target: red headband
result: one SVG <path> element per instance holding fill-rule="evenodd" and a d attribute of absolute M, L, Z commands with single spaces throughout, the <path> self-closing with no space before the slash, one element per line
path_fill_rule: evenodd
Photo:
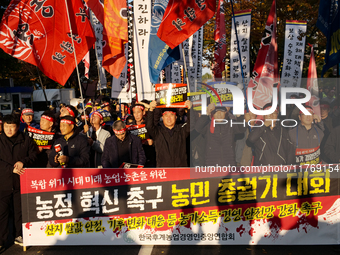
<path fill-rule="evenodd" d="M 68 107 L 66 107 L 67 110 L 72 117 L 75 117 L 75 115 L 73 111 Z"/>
<path fill-rule="evenodd" d="M 124 128 L 122 129 L 118 131 L 119 130 L 114 130 L 113 128 L 113 130 L 115 134 L 123 134 L 126 130 L 126 128 Z"/>
<path fill-rule="evenodd" d="M 98 116 L 102 119 L 100 120 L 103 120 L 103 116 L 98 112 L 96 111 L 94 112 L 93 113 L 93 114 Z"/>
<path fill-rule="evenodd" d="M 41 118 L 43 118 L 51 122 L 54 122 L 54 118 L 44 115 L 42 115 Z"/>
<path fill-rule="evenodd" d="M 307 110 L 308 111 L 313 114 L 314 114 L 314 110 L 310 108 L 306 108 Z M 300 110 L 299 114 L 300 114 L 304 113 Z"/>
<path fill-rule="evenodd" d="M 267 106 L 267 107 L 262 110 L 265 110 L 269 109 L 273 106 Z M 278 109 L 276 107 L 275 111 L 278 112 Z"/>
<path fill-rule="evenodd" d="M 0 121 L 0 125 L 3 123 L 1 119 Z"/>
<path fill-rule="evenodd" d="M 84 120 L 85 119 L 84 115 L 81 115 L 81 119 Z M 86 120 L 90 119 L 89 118 L 88 114 L 87 116 L 86 114 Z"/>
<path fill-rule="evenodd" d="M 176 115 L 176 112 L 170 111 L 165 111 L 165 112 L 164 111 L 162 115 L 164 115 L 166 113 L 168 113 L 168 112 L 173 114 Z"/>
<path fill-rule="evenodd" d="M 104 103 L 100 106 L 102 107 L 105 107 L 110 105 L 110 103 L 108 102 Z"/>
<path fill-rule="evenodd" d="M 321 104 L 320 107 L 323 108 L 327 108 L 327 109 L 331 107 L 327 104 Z"/>
<path fill-rule="evenodd" d="M 133 108 L 138 108 L 142 110 L 143 112 L 145 108 L 142 106 L 140 105 L 138 105 Z"/>
<path fill-rule="evenodd" d="M 31 109 L 25 109 L 22 111 L 22 115 L 27 114 L 25 113 L 30 113 L 34 114 L 33 110 Z"/>
<path fill-rule="evenodd" d="M 75 125 L 75 122 L 70 120 L 64 119 L 63 119 L 59 122 L 61 123 L 65 123 L 71 125 Z"/>

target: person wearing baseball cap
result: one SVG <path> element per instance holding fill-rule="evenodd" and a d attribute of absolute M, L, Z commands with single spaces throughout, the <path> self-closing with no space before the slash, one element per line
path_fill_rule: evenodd
<path fill-rule="evenodd" d="M 71 168 L 74 167 L 90 167 L 89 158 L 90 148 L 88 144 L 87 137 L 79 134 L 75 132 L 76 126 L 76 121 L 74 117 L 69 115 L 61 117 L 60 122 L 60 130 L 62 136 L 55 141 L 53 145 L 52 150 L 49 156 L 49 162 L 52 167 L 60 167 L 64 165 Z M 56 145 L 60 145 L 62 150 L 62 155 L 58 154 L 57 151 L 53 149 Z"/>
<path fill-rule="evenodd" d="M 250 132 L 246 143 L 253 148 L 253 152 L 254 158 L 253 165 L 257 166 L 261 165 L 289 165 L 295 163 L 294 152 L 294 148 L 293 144 L 290 140 L 289 134 L 287 129 L 281 126 L 278 117 L 278 111 L 276 108 L 273 113 L 264 116 L 264 120 L 258 125 L 252 128 L 251 132 Z M 269 103 L 262 108 L 262 110 L 267 110 L 271 108 L 273 104 Z"/>
<path fill-rule="evenodd" d="M 114 135 L 107 139 L 104 146 L 104 150 L 102 156 L 102 164 L 103 168 L 116 168 L 120 167 L 124 163 L 129 163 L 133 164 L 144 165 L 146 161 L 145 153 L 142 147 L 142 143 L 139 137 L 129 133 L 126 129 L 126 124 L 122 120 L 118 120 L 113 123 L 112 128 L 114 132 Z"/>
<path fill-rule="evenodd" d="M 39 129 L 39 124 L 37 124 L 34 120 L 34 112 L 33 110 L 29 108 L 24 108 L 21 113 L 20 120 L 22 124 L 20 124 L 20 128 L 19 131 L 24 132 L 26 133 L 25 129 L 28 125 L 29 126 Z"/>
<path fill-rule="evenodd" d="M 295 148 L 295 162 L 297 165 L 314 164 L 318 164 L 322 163 L 321 154 L 321 144 L 323 140 L 324 136 L 324 125 L 319 116 L 315 114 L 313 108 L 308 105 L 303 105 L 310 114 L 308 115 L 305 114 L 300 110 L 299 118 L 300 122 L 298 125 L 289 131 L 290 139 L 292 141 Z"/>

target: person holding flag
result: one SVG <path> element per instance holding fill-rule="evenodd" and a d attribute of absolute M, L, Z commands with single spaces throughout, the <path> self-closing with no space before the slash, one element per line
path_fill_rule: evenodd
<path fill-rule="evenodd" d="M 91 114 L 90 122 L 92 127 L 88 127 L 86 124 L 84 127 L 84 131 L 85 135 L 89 131 L 89 135 L 88 142 L 91 147 L 90 152 L 90 167 L 101 168 L 102 168 L 101 158 L 106 140 L 111 136 L 110 132 L 109 132 L 103 128 L 103 121 L 104 117 L 100 111 L 96 111 Z"/>

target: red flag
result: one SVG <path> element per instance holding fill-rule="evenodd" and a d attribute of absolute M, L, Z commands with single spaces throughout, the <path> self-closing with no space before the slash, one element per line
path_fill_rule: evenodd
<path fill-rule="evenodd" d="M 318 115 L 321 120 L 321 114 L 319 97 L 319 93 L 317 76 L 317 72 L 314 54 L 314 50 L 312 45 L 308 44 L 311 48 L 311 53 L 309 66 L 307 80 L 307 89 L 309 90 L 311 94 L 311 98 L 309 102 L 307 104 L 313 108 L 314 112 L 314 114 Z"/>
<path fill-rule="evenodd" d="M 158 30 L 157 35 L 158 37 L 173 49 L 185 40 L 189 38 L 193 34 L 211 18 L 212 18 L 215 13 L 216 7 L 216 0 L 185 0 L 181 1 L 175 0 L 170 0 L 164 13 L 163 18 Z"/>
<path fill-rule="evenodd" d="M 253 103 L 256 108 L 262 108 L 266 104 L 271 102 L 272 98 L 273 86 L 279 87 L 278 64 L 277 52 L 276 31 L 276 0 L 274 0 L 268 17 L 263 37 L 262 38 L 260 47 L 254 68 L 251 77 L 248 87 L 253 88 Z"/>
<path fill-rule="evenodd" d="M 126 1 L 116 0 L 105 0 L 103 5 L 101 0 L 85 0 L 90 9 L 91 9 L 98 19 L 103 25 L 103 58 L 102 65 L 106 70 L 108 72 L 115 77 L 118 78 L 123 70 L 126 62 L 126 58 L 124 52 L 124 44 L 127 43 L 128 38 L 127 21 L 127 5 Z"/>
<path fill-rule="evenodd" d="M 215 41 L 214 62 L 214 75 L 215 79 L 218 78 L 222 78 L 222 73 L 225 69 L 226 46 L 226 42 L 225 21 L 225 15 L 224 11 L 223 0 L 219 0 L 218 5 L 216 16 L 216 25 L 214 37 Z"/>
<path fill-rule="evenodd" d="M 87 5 L 92 11 L 101 24 L 104 24 L 104 12 L 103 10 L 104 6 L 102 2 L 102 0 L 85 0 L 85 1 Z"/>
<path fill-rule="evenodd" d="M 87 17 L 84 6 L 81 0 L 67 0 L 75 49 L 73 48 L 68 17 L 66 13 L 66 6 L 65 1 L 44 1 L 12 0 L 4 14 L 0 26 L 0 47 L 7 53 L 17 58 L 37 66 L 45 75 L 63 85 L 64 85 L 76 66 L 74 56 L 74 50 L 77 58 L 77 63 L 79 63 L 95 42 L 95 37 L 90 22 Z"/>
<path fill-rule="evenodd" d="M 84 57 L 82 60 L 83 64 L 84 62 L 85 69 L 84 76 L 88 79 L 89 79 L 89 75 L 90 61 L 90 50 Z"/>

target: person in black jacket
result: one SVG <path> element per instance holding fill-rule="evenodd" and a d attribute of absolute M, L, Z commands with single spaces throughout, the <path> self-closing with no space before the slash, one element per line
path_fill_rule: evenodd
<path fill-rule="evenodd" d="M 81 168 L 82 167 L 90 167 L 89 155 L 90 153 L 90 148 L 88 144 L 87 137 L 84 135 L 79 134 L 74 131 L 76 126 L 75 122 L 75 118 L 71 116 L 66 116 L 61 118 L 60 125 L 60 129 L 62 136 L 55 141 L 53 145 L 51 153 L 49 155 L 49 161 L 52 167 L 56 167 L 65 166 L 70 168 L 73 167 Z M 59 144 L 61 145 L 63 155 L 59 155 L 54 148 Z"/>
<path fill-rule="evenodd" d="M 195 125 L 195 129 L 204 136 L 206 146 L 205 153 L 205 166 L 214 166 L 217 164 L 220 166 L 228 166 L 229 164 L 232 166 L 236 166 L 235 153 L 235 135 L 239 133 L 244 133 L 246 129 L 243 116 L 236 117 L 229 112 L 229 107 L 217 107 L 212 103 L 207 106 L 207 115 L 202 115 L 197 121 Z M 232 125 L 231 121 L 239 123 L 243 123 L 244 124 L 238 124 Z M 226 123 L 224 122 L 229 121 Z"/>
<path fill-rule="evenodd" d="M 334 128 L 330 134 L 325 144 L 324 149 L 324 154 L 326 157 L 326 161 L 329 163 L 336 163 L 336 164 L 340 163 L 340 126 L 338 126 Z"/>
<path fill-rule="evenodd" d="M 32 165 L 36 159 L 36 152 L 35 145 L 32 139 L 20 132 L 19 133 L 20 121 L 15 115 L 7 115 L 3 118 L 4 128 L 4 132 L 0 136 L 0 250 L 2 249 L 7 241 L 8 235 L 9 234 L 8 223 L 11 201 L 13 201 L 14 209 L 15 237 L 15 243 L 22 245 L 22 220 L 21 207 L 20 184 L 20 180 L 19 176 L 25 172 L 24 168 L 32 166 Z"/>
<path fill-rule="evenodd" d="M 115 134 L 106 140 L 102 156 L 102 164 L 103 168 L 117 168 L 121 166 L 123 162 L 133 164 L 144 165 L 146 161 L 145 155 L 140 138 L 127 132 L 126 129 L 126 124 L 120 120 L 116 120 L 113 125 L 113 130 Z"/>
<path fill-rule="evenodd" d="M 288 129 L 281 126 L 278 121 L 278 110 L 276 110 L 271 114 L 264 116 L 264 122 L 261 126 L 253 127 L 250 133 L 246 142 L 248 146 L 253 148 L 254 161 L 253 165 L 257 166 L 261 165 L 286 165 L 295 164 L 295 148 L 289 137 Z M 269 109 L 271 107 L 271 103 L 264 105 L 263 110 Z"/>
<path fill-rule="evenodd" d="M 189 135 L 190 131 L 190 115 L 188 111 L 187 117 L 187 121 L 184 125 L 176 124 L 176 109 L 172 108 L 167 108 L 163 109 L 163 123 L 159 125 L 155 125 L 154 120 L 154 114 L 157 104 L 156 100 L 150 103 L 150 109 L 147 115 L 146 127 L 148 132 L 153 139 L 155 145 L 156 155 L 156 161 L 157 167 L 187 167 L 187 162 L 186 139 Z M 191 103 L 188 99 L 185 103 L 187 108 L 190 109 L 191 107 Z"/>
<path fill-rule="evenodd" d="M 55 124 L 55 115 L 52 110 L 47 110 L 41 115 L 40 122 L 40 129 L 43 131 L 55 133 L 54 122 Z M 51 167 L 49 163 L 49 155 L 54 148 L 47 149 L 40 147 L 38 147 L 37 152 L 37 159 L 34 165 L 34 167 L 40 168 Z M 60 136 L 56 134 L 55 134 L 51 143 L 53 143 L 55 139 L 56 139 Z"/>

